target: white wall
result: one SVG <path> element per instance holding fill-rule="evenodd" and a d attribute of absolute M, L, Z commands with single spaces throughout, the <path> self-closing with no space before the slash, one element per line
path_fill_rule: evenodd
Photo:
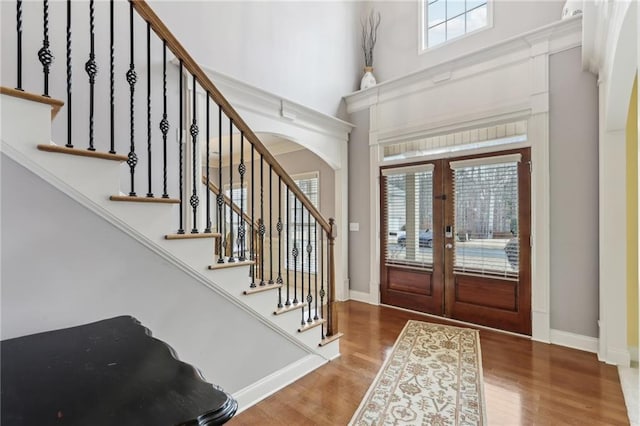
<path fill-rule="evenodd" d="M 298 2 L 276 1 L 197 2 L 153 1 L 151 5 L 166 24 L 198 62 L 210 68 L 331 115 L 336 115 L 339 111 L 342 95 L 354 91 L 359 83 L 359 67 L 356 59 L 359 54 L 359 16 L 363 3 L 341 1 L 337 2 L 311 1 Z"/>
<path fill-rule="evenodd" d="M 550 181 L 551 267 L 550 271 L 551 285 L 551 328 L 588 336 L 597 337 L 599 268 L 598 207 L 598 93 L 595 75 L 581 70 L 581 48 L 575 48 L 551 56 L 549 61 L 550 71 Z"/>
<path fill-rule="evenodd" d="M 564 1 L 559 0 L 532 1 L 528 0 L 495 0 L 494 4 L 493 27 L 468 37 L 457 40 L 440 47 L 429 50 L 424 53 L 419 54 L 419 26 L 420 14 L 419 1 L 370 1 L 368 7 L 372 7 L 382 15 L 377 44 L 374 53 L 374 73 L 379 83 L 387 80 L 394 79 L 415 71 L 438 64 L 457 57 L 474 52 L 480 49 L 560 19 L 562 8 Z M 360 58 L 360 67 L 364 65 L 363 58 Z"/>
<path fill-rule="evenodd" d="M 153 332 L 155 337 L 164 340 L 175 349 L 180 359 L 199 367 L 208 381 L 219 384 L 228 392 L 235 392 L 305 356 L 306 352 L 183 272 L 168 264 L 157 255 L 2 154 L 1 171 L 2 192 L 1 325 L 2 339 L 71 326 L 121 315 L 133 315 Z"/>

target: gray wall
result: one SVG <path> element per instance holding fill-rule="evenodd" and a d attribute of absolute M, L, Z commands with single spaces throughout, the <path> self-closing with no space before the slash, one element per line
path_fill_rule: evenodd
<path fill-rule="evenodd" d="M 359 85 L 360 69 L 357 60 L 360 50 L 359 17 L 363 3 L 346 1 L 306 1 L 302 2 L 276 1 L 189 2 L 181 1 L 153 1 L 152 7 L 199 63 L 248 83 L 331 115 L 339 113 L 342 96 L 355 90 Z"/>
<path fill-rule="evenodd" d="M 290 175 L 303 174 L 309 172 L 319 172 L 320 196 L 320 210 L 325 218 L 335 217 L 335 173 L 333 169 L 319 157 L 312 152 L 306 149 L 275 156 L 277 160 Z"/>
<path fill-rule="evenodd" d="M 369 2 L 368 7 L 372 7 L 381 13 L 381 21 L 374 59 L 375 76 L 379 82 L 400 77 L 409 73 L 467 54 L 560 19 L 564 0 L 551 0 L 543 1 L 521 0 L 515 1 L 499 0 L 494 2 L 494 16 L 493 27 L 479 32 L 471 36 L 454 41 L 443 46 L 432 49 L 423 53 L 419 53 L 419 22 L 420 16 L 419 1 L 381 1 Z M 364 65 L 363 57 L 360 64 Z"/>
<path fill-rule="evenodd" d="M 139 243 L 2 154 L 1 169 L 2 196 L 1 225 L 1 330 L 3 339 L 80 324 L 119 315 L 131 315 L 137 318 L 159 338 L 172 345 L 181 359 L 202 369 L 207 379 L 222 386 L 229 392 L 237 391 L 305 356 L 305 352 L 241 309 L 164 260 Z M 259 353 L 261 362 L 255 362 Z"/>
<path fill-rule="evenodd" d="M 581 70 L 581 48 L 575 48 L 550 56 L 550 173 L 551 199 L 551 328 L 594 337 L 598 336 L 598 244 L 598 92 L 595 75 Z M 617 187 L 609 190 L 622 190 Z"/>
<path fill-rule="evenodd" d="M 350 135 L 349 148 L 349 223 L 359 222 L 359 231 L 349 232 L 349 272 L 350 288 L 357 291 L 369 293 L 370 275 L 370 261 L 369 248 L 377 241 L 370 241 L 370 231 L 371 227 L 370 218 L 371 208 L 379 208 L 379 206 L 372 206 L 369 193 L 370 179 L 369 144 L 369 109 L 353 113 L 349 119 L 356 126 Z"/>

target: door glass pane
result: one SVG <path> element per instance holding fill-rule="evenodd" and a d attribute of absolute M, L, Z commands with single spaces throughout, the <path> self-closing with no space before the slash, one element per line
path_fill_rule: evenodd
<path fill-rule="evenodd" d="M 509 163 L 475 165 L 473 166 L 453 169 L 455 206 L 455 243 L 454 272 L 461 272 L 517 278 L 519 267 L 518 208 L 518 162 Z"/>
<path fill-rule="evenodd" d="M 410 173 L 400 173 L 387 176 L 385 185 L 386 235 L 387 240 L 385 258 L 387 264 L 402 264 L 430 269 L 433 265 L 433 171 L 426 171 Z"/>

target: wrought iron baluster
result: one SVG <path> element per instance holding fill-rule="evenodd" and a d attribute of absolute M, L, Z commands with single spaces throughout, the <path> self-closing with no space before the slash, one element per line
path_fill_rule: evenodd
<path fill-rule="evenodd" d="M 282 226 L 283 228 L 281 211 L 282 209 L 282 178 L 278 175 L 278 219 L 276 227 L 278 234 L 278 275 L 276 281 L 277 284 L 282 285 L 283 283 L 281 271 L 282 261 Z M 282 286 L 278 290 L 278 307 L 281 308 L 283 307 L 282 300 Z"/>
<path fill-rule="evenodd" d="M 265 275 L 264 274 L 264 237 L 266 232 L 266 228 L 264 222 L 264 158 L 261 154 L 260 159 L 260 221 L 259 225 L 260 243 L 260 285 L 263 286 L 267 284 L 264 280 Z"/>
<path fill-rule="evenodd" d="M 269 246 L 270 254 L 269 271 L 270 273 L 269 284 L 274 284 L 273 275 L 273 239 L 272 226 L 273 222 L 272 213 L 273 209 L 272 208 L 273 193 L 272 180 L 272 176 L 273 174 L 271 165 L 269 165 Z"/>
<path fill-rule="evenodd" d="M 229 208 L 230 213 L 229 236 L 230 240 L 228 243 L 230 250 L 230 255 L 228 261 L 230 263 L 235 263 L 235 258 L 233 253 L 234 247 L 234 242 L 233 219 L 234 213 L 233 192 L 233 121 L 229 117 L 229 189 L 230 187 L 229 194 L 230 203 Z"/>
<path fill-rule="evenodd" d="M 130 3 L 130 67 L 126 74 L 126 78 L 130 88 L 130 150 L 127 162 L 130 168 L 131 189 L 129 195 L 132 196 L 136 196 L 135 189 L 135 168 L 138 160 L 135 151 L 134 104 L 135 84 L 137 80 L 137 75 L 135 70 L 134 57 L 134 36 L 133 3 Z"/>
<path fill-rule="evenodd" d="M 146 195 L 149 199 L 154 197 L 152 190 L 152 161 L 151 132 L 152 125 L 151 124 L 151 57 L 150 53 L 151 49 L 151 30 L 149 22 L 147 22 L 147 34 L 146 32 L 147 40 L 147 146 L 148 166 L 147 170 L 148 174 L 148 191 Z"/>
<path fill-rule="evenodd" d="M 72 139 L 72 78 L 71 45 L 71 0 L 67 0 L 66 5 L 66 60 L 67 92 L 67 143 L 64 145 L 69 148 L 73 148 Z M 19 63 L 21 60 L 21 52 L 19 52 Z M 21 5 L 22 1 L 18 1 L 18 4 Z M 21 46 L 21 40 L 18 45 Z M 21 76 L 19 76 L 19 80 L 21 81 Z M 22 67 L 20 63 L 18 67 Z"/>
<path fill-rule="evenodd" d="M 308 312 L 308 316 L 307 323 L 312 323 L 311 310 L 313 299 L 311 292 L 311 276 L 312 268 L 311 270 L 312 263 L 311 259 L 312 255 L 311 230 L 311 216 L 310 211 L 307 210 L 308 226 L 308 239 L 306 248 L 308 257 L 308 289 L 307 294 Z"/>
<path fill-rule="evenodd" d="M 220 105 L 218 105 L 218 187 L 217 204 L 218 208 L 217 221 L 217 230 L 221 233 L 221 237 L 218 240 L 218 252 L 219 256 L 217 262 L 218 264 L 224 263 L 224 255 L 223 251 L 224 247 L 224 239 L 225 237 L 223 228 L 224 220 L 224 212 L 223 208 L 224 204 L 222 174 L 222 109 Z"/>
<path fill-rule="evenodd" d="M 17 0 L 16 5 L 16 20 L 17 42 L 17 85 L 16 89 L 22 91 L 22 28 L 23 24 L 22 17 L 22 0 Z M 67 26 L 69 29 L 69 11 L 68 14 L 68 22 Z M 69 5 L 66 6 L 69 8 Z"/>
<path fill-rule="evenodd" d="M 300 212 L 301 214 L 300 231 L 301 240 L 300 245 L 300 260 L 301 286 L 300 293 L 301 295 L 300 302 L 304 304 L 305 303 L 304 268 L 304 254 L 305 250 L 304 233 L 305 226 L 304 221 L 304 206 L 301 199 L 300 202 Z M 301 324 L 303 327 L 305 324 L 305 307 L 303 306 L 301 310 L 302 317 Z"/>
<path fill-rule="evenodd" d="M 110 42 L 110 148 L 109 153 L 115 154 L 115 102 L 115 59 L 114 36 L 114 0 L 110 0 L 110 24 L 109 22 Z"/>
<path fill-rule="evenodd" d="M 244 218 L 244 175 L 246 171 L 246 167 L 244 163 L 244 133 L 241 131 L 240 146 L 240 163 L 238 167 L 238 171 L 240 179 L 240 211 L 238 227 L 238 248 L 240 255 L 238 260 L 241 262 L 246 261 L 245 246 L 246 230 L 246 226 Z"/>
<path fill-rule="evenodd" d="M 197 208 L 199 204 L 199 198 L 196 190 L 197 186 L 197 182 L 196 178 L 197 174 L 196 170 L 197 166 L 196 155 L 197 157 L 197 140 L 199 132 L 197 121 L 196 89 L 196 77 L 192 73 L 192 82 L 193 86 L 192 95 L 192 123 L 190 127 L 190 132 L 192 139 L 192 194 L 190 198 L 190 206 L 191 204 L 193 214 L 192 219 L 193 220 L 191 234 L 195 234 L 199 233 L 197 226 Z"/>
<path fill-rule="evenodd" d="M 255 281 L 256 277 L 256 250 L 257 250 L 255 238 L 255 204 L 254 200 L 255 188 L 255 177 L 254 168 L 255 160 L 254 158 L 255 148 L 252 143 L 251 148 L 251 184 L 249 185 L 251 189 L 251 222 L 250 227 L 251 231 L 250 248 L 250 259 L 254 262 L 250 268 L 252 276 L 252 279 L 250 287 L 255 289 L 256 285 Z"/>
<path fill-rule="evenodd" d="M 285 306 L 291 306 L 290 289 L 290 271 L 289 256 L 291 252 L 291 245 L 289 232 L 290 226 L 290 214 L 290 205 L 289 203 L 290 199 L 290 195 L 289 188 L 287 185 L 286 194 L 286 210 L 285 214 L 286 220 L 286 245 L 287 261 L 286 276 L 287 280 L 286 287 L 286 299 Z"/>
<path fill-rule="evenodd" d="M 163 113 L 162 118 L 159 124 L 159 127 L 162 133 L 163 141 L 163 191 L 162 198 L 169 198 L 167 190 L 167 137 L 170 126 L 167 116 L 167 90 L 166 53 L 167 51 L 166 40 L 163 40 Z"/>
<path fill-rule="evenodd" d="M 318 262 L 318 242 L 317 238 L 318 232 L 318 222 L 314 218 L 314 246 L 315 254 L 314 258 L 315 262 L 314 290 L 315 314 L 313 319 L 315 321 L 319 320 L 318 309 L 318 279 L 319 269 L 321 269 L 321 265 Z"/>
<path fill-rule="evenodd" d="M 210 197 L 210 191 L 209 187 L 210 177 L 210 96 L 208 90 L 206 93 L 206 213 L 207 217 L 206 222 L 206 227 L 203 233 L 211 233 L 211 220 Z"/>
<path fill-rule="evenodd" d="M 324 299 L 325 295 L 324 282 L 324 268 L 325 264 L 324 257 L 324 233 L 321 233 L 320 245 L 320 249 L 321 263 L 320 261 L 321 268 L 320 272 L 321 276 L 320 282 L 321 286 L 319 294 L 320 296 L 320 319 L 324 319 Z M 325 338 L 324 327 L 325 326 L 321 326 L 321 338 L 323 339 Z"/>
<path fill-rule="evenodd" d="M 179 201 L 180 199 L 179 208 L 179 228 L 177 232 L 179 234 L 183 234 L 185 233 L 183 225 L 183 163 L 183 128 L 184 124 L 183 115 L 183 61 L 180 59 L 179 74 L 179 113 L 178 117 L 179 137 Z"/>
<path fill-rule="evenodd" d="M 44 92 L 42 96 L 49 97 L 49 78 L 50 68 L 53 61 L 54 57 L 50 49 L 49 32 L 49 0 L 43 0 L 43 46 L 38 52 L 38 58 L 43 67 L 44 83 Z"/>
<path fill-rule="evenodd" d="M 293 285 L 294 295 L 293 304 L 298 304 L 299 302 L 297 295 L 297 259 L 298 255 L 297 238 L 297 202 L 297 198 L 298 197 L 294 196 L 293 201 L 293 211 L 294 215 L 293 222 L 293 237 L 292 235 L 293 243 L 293 247 L 291 253 L 293 260 L 293 265 L 294 287 Z"/>
<path fill-rule="evenodd" d="M 95 80 L 98 70 L 97 64 L 95 60 L 95 4 L 94 0 L 90 0 L 89 3 L 90 38 L 90 52 L 88 61 L 85 64 L 85 70 L 89 78 L 89 144 L 88 151 L 95 151 L 94 142 L 94 133 L 95 89 Z"/>

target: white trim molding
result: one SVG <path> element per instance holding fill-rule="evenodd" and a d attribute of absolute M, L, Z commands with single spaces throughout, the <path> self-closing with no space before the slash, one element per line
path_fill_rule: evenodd
<path fill-rule="evenodd" d="M 353 290 L 349 290 L 349 299 L 355 301 L 361 302 L 374 305 L 378 305 L 379 304 L 377 300 L 376 301 L 374 297 L 372 297 L 370 293 Z"/>
<path fill-rule="evenodd" d="M 309 355 L 288 366 L 269 375 L 245 388 L 242 389 L 232 394 L 233 398 L 238 402 L 238 409 L 237 414 L 242 412 L 302 377 L 320 367 L 329 361 L 317 355 Z"/>
<path fill-rule="evenodd" d="M 598 353 L 598 338 L 589 336 L 586 336 L 561 330 L 551 329 L 550 332 L 550 339 L 551 343 L 592 353 Z"/>
<path fill-rule="evenodd" d="M 414 141 L 425 138 L 527 119 L 527 140 L 519 143 L 519 147 L 530 146 L 532 154 L 532 340 L 550 343 L 550 242 L 549 123 L 549 55 L 582 45 L 582 19 L 579 15 L 563 21 L 559 21 L 475 52 L 357 92 L 345 96 L 348 113 L 368 109 L 370 122 L 369 137 L 370 196 L 371 210 L 370 280 L 369 296 L 355 293 L 353 298 L 379 304 L 380 268 L 380 256 L 379 168 L 383 163 L 384 147 L 389 144 Z M 448 102 L 433 102 L 452 94 L 474 93 L 473 97 L 458 96 Z M 496 151 L 512 148 L 503 144 L 492 149 Z"/>

